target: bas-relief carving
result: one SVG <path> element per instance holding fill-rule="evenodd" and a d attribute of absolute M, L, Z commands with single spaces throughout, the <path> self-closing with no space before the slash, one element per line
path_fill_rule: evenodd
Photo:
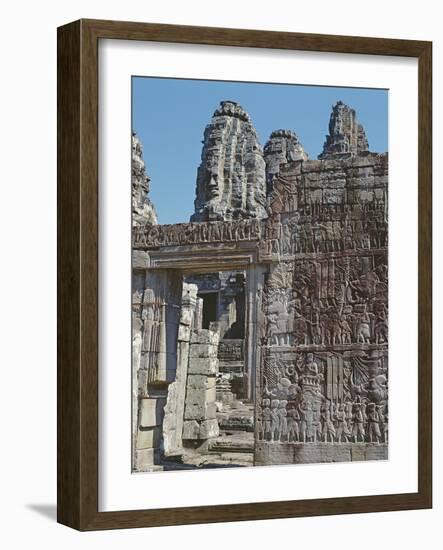
<path fill-rule="evenodd" d="M 198 252 L 199 246 L 240 247 L 245 242 L 256 242 L 258 264 L 265 273 L 262 296 L 254 306 L 258 308 L 257 343 L 260 349 L 256 385 L 255 428 L 258 464 L 277 463 L 281 455 L 270 452 L 279 445 L 310 449 L 309 461 L 350 460 L 338 451 L 323 452 L 323 447 L 355 446 L 358 457 L 368 445 L 386 446 L 388 442 L 388 354 L 387 180 L 388 172 L 387 155 L 370 153 L 364 133 L 353 111 L 338 103 L 331 114 L 330 133 L 319 160 L 308 160 L 295 136 L 286 131 L 277 131 L 266 147 L 268 195 L 264 203 L 261 196 L 252 210 L 234 200 L 236 186 L 242 186 L 238 179 L 239 167 L 228 173 L 227 188 L 231 189 L 229 197 L 219 193 L 221 157 L 219 152 L 229 147 L 227 139 L 252 131 L 241 126 L 251 122 L 239 106 L 228 101 L 216 113 L 207 133 L 197 187 L 196 213 L 189 224 L 137 226 L 133 231 L 133 247 L 142 250 L 171 251 L 185 245 Z M 183 430 L 189 441 L 217 433 L 212 407 L 204 409 L 209 416 L 193 417 L 197 408 L 199 385 L 191 384 L 194 403 L 190 403 Z M 146 337 L 139 355 L 148 357 L 146 342 L 162 342 L 161 325 L 157 319 L 164 304 L 152 298 L 153 308 L 143 308 Z M 225 362 L 238 360 L 240 347 L 222 340 L 217 353 L 221 371 Z M 214 290 L 214 277 L 207 276 L 206 291 Z M 144 368 L 142 358 L 140 371 L 158 372 L 156 365 Z M 261 174 L 253 185 L 262 186 Z M 363 456 L 386 458 L 386 454 L 367 455 Z M 213 422 L 208 431 L 202 421 Z M 136 335 L 134 348 L 141 347 Z"/>
<path fill-rule="evenodd" d="M 365 443 L 388 444 L 388 407 L 387 356 L 383 351 L 380 356 L 365 352 L 356 355 L 325 352 L 316 353 L 308 352 L 295 352 L 288 354 L 268 354 L 263 371 L 263 391 L 258 405 L 257 432 L 259 440 L 271 442 L 312 444 L 323 443 L 333 444 L 350 443 L 358 444 Z"/>
<path fill-rule="evenodd" d="M 147 224 L 141 227 L 135 228 L 133 232 L 133 248 L 148 249 L 186 245 L 226 243 L 234 242 L 257 240 L 261 239 L 261 224 L 259 220 L 252 219 L 250 220 L 222 221 L 218 222 L 173 224 L 169 225 L 155 225 Z"/>
<path fill-rule="evenodd" d="M 260 244 L 264 255 L 269 254 L 272 260 L 268 275 L 265 279 L 263 310 L 266 328 L 262 333 L 261 375 L 256 410 L 256 432 L 258 440 L 271 444 L 342 445 L 388 444 L 388 358 L 387 175 L 386 157 L 369 153 L 362 130 L 355 124 L 355 114 L 339 105 L 331 117 L 331 139 L 327 141 L 321 161 L 297 162 L 283 167 L 274 181 L 265 228 L 266 245 Z M 356 156 L 365 153 L 364 165 Z M 346 120 L 338 120 L 343 112 Z"/>

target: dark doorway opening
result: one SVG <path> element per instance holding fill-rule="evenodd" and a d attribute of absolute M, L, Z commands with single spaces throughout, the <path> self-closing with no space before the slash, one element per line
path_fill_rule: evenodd
<path fill-rule="evenodd" d="M 198 294 L 198 297 L 203 299 L 202 327 L 204 329 L 208 329 L 210 324 L 211 323 L 217 321 L 217 301 L 218 295 L 217 291 L 212 293 L 208 293 Z"/>

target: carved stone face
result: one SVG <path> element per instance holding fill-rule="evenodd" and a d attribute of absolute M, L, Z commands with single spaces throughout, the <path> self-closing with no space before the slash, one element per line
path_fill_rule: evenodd
<path fill-rule="evenodd" d="M 216 174 L 210 174 L 209 179 L 209 181 L 206 187 L 207 195 L 207 199 L 210 200 L 218 199 L 220 195 L 219 185 L 218 182 L 218 175 Z"/>

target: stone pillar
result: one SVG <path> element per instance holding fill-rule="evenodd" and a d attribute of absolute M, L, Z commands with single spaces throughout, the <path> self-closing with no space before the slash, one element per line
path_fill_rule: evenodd
<path fill-rule="evenodd" d="M 182 449 L 182 438 L 186 388 L 187 375 L 188 371 L 189 351 L 191 335 L 195 319 L 194 319 L 199 298 L 197 298 L 198 287 L 194 284 L 183 283 L 182 302 L 178 331 L 177 354 L 177 368 L 175 381 L 170 384 L 168 388 L 168 394 L 163 423 L 163 430 L 164 448 L 165 456 L 169 456 L 179 454 Z"/>
<path fill-rule="evenodd" d="M 189 359 L 183 429 L 183 440 L 205 440 L 219 435 L 219 430 L 216 418 L 216 376 L 218 372 L 218 361 L 217 357 L 219 336 L 216 332 L 203 329 L 192 333 L 189 354 Z"/>
<path fill-rule="evenodd" d="M 162 426 L 169 382 L 175 381 L 177 361 L 177 345 L 182 286 L 182 273 L 174 270 L 148 270 L 144 271 L 143 283 L 140 273 L 134 275 L 137 283 L 134 290 L 134 299 L 138 300 L 133 307 L 136 319 L 133 323 L 134 333 L 133 338 L 137 343 L 133 368 L 135 383 L 137 390 L 137 408 L 134 412 L 137 424 L 134 428 L 134 440 L 133 467 L 135 471 L 145 471 L 153 469 L 159 462 L 164 449 Z"/>
<path fill-rule="evenodd" d="M 195 308 L 194 317 L 192 325 L 192 330 L 197 331 L 202 329 L 203 315 L 203 299 L 197 297 Z"/>
<path fill-rule="evenodd" d="M 249 401 L 254 402 L 256 391 L 256 367 L 260 361 L 260 327 L 263 323 L 262 304 L 262 297 L 264 277 L 266 267 L 258 265 L 253 265 L 248 268 L 246 275 L 246 289 L 245 293 L 246 311 L 245 344 L 245 370 L 247 377 L 247 393 Z"/>

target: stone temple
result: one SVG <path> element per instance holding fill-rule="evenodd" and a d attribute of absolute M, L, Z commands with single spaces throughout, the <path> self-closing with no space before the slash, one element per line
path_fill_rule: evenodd
<path fill-rule="evenodd" d="M 197 173 L 195 207 L 188 224 L 158 225 L 156 211 L 148 196 L 150 179 L 146 176 L 140 141 L 133 135 L 132 197 L 133 213 L 132 247 L 133 251 L 133 422 L 132 463 L 134 472 L 212 467 L 375 460 L 388 458 L 388 154 L 370 152 L 366 134 L 353 109 L 340 102 L 333 106 L 323 151 L 317 160 L 310 160 L 294 131 L 276 129 L 262 149 L 249 114 L 235 101 L 223 101 L 204 131 L 201 162 Z"/>

